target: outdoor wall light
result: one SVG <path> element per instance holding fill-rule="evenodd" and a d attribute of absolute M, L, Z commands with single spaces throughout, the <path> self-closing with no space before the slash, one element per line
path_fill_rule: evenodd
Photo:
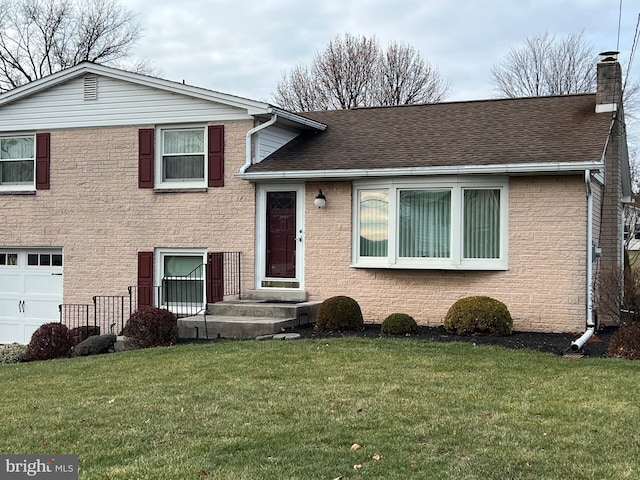
<path fill-rule="evenodd" d="M 321 189 L 319 189 L 319 192 L 314 201 L 315 206 L 319 208 L 323 208 L 326 204 L 326 198 Z"/>

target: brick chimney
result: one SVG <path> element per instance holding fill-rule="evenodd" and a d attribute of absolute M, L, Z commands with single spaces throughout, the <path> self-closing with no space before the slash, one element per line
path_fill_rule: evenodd
<path fill-rule="evenodd" d="M 617 60 L 617 56 L 619 52 L 611 51 L 600 53 L 603 58 L 597 65 L 597 80 L 596 103 L 596 113 L 613 112 L 617 111 L 621 99 L 622 91 L 622 71 L 621 66 Z"/>

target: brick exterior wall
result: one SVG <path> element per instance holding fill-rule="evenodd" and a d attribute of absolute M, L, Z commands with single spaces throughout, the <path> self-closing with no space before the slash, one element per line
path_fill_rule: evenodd
<path fill-rule="evenodd" d="M 516 330 L 554 332 L 578 332 L 584 330 L 586 316 L 586 215 L 585 184 L 582 176 L 545 176 L 541 177 L 512 177 L 509 184 L 509 271 L 484 272 L 480 271 L 434 271 L 387 269 L 351 269 L 351 182 L 307 184 L 306 206 L 306 284 L 310 299 L 319 300 L 335 295 L 348 295 L 359 301 L 367 322 L 381 322 L 389 313 L 402 312 L 412 315 L 418 323 L 425 325 L 441 325 L 448 309 L 456 300 L 469 295 L 489 295 L 503 301 L 511 311 Z M 327 206 L 320 210 L 313 207 L 313 199 L 320 187 L 327 196 Z"/>
<path fill-rule="evenodd" d="M 623 127 L 620 121 L 616 120 L 613 124 L 610 138 L 605 154 L 605 183 L 602 195 L 601 220 L 599 227 L 599 245 L 602 250 L 602 257 L 598 260 L 597 271 L 597 281 L 596 296 L 598 321 L 604 325 L 618 325 L 620 318 L 619 312 L 621 307 L 622 287 L 623 243 L 622 166 L 620 160 L 620 154 L 623 149 L 622 142 L 626 141 L 622 131 Z"/>
<path fill-rule="evenodd" d="M 90 303 L 93 295 L 120 295 L 137 282 L 137 252 L 162 248 L 205 248 L 209 251 L 242 251 L 243 294 L 255 287 L 255 185 L 232 177 L 245 162 L 245 133 L 253 126 L 251 121 L 225 122 L 225 188 L 209 188 L 206 192 L 162 193 L 137 188 L 138 128 L 147 126 L 51 130 L 51 189 L 38 191 L 35 195 L 0 195 L 4 223 L 0 231 L 3 247 L 62 247 L 64 251 L 64 303 Z M 586 314 L 586 207 L 584 177 L 572 176 L 511 177 L 509 184 L 508 271 L 437 271 L 390 269 L 358 269 L 350 267 L 352 246 L 352 182 L 319 182 L 306 184 L 305 213 L 305 285 L 310 300 L 322 300 L 334 295 L 350 295 L 361 304 L 366 322 L 379 322 L 392 312 L 409 313 L 422 325 L 440 325 L 450 305 L 467 295 L 490 295 L 504 302 L 511 311 L 517 331 L 576 332 L 584 330 Z M 328 198 L 326 207 L 318 210 L 312 203 L 320 187 Z"/>
<path fill-rule="evenodd" d="M 94 295 L 124 295 L 128 286 L 137 284 L 137 253 L 160 247 L 191 248 L 205 248 L 209 251 L 242 251 L 243 289 L 251 289 L 254 283 L 254 239 L 255 197 L 253 184 L 232 177 L 245 162 L 245 134 L 253 125 L 251 121 L 225 122 L 225 188 L 210 188 L 205 192 L 163 193 L 138 188 L 138 127 L 51 130 L 51 190 L 38 190 L 35 195 L 0 195 L 0 208 L 3 212 L 2 247 L 63 246 L 64 258 L 64 303 L 90 303 Z"/>

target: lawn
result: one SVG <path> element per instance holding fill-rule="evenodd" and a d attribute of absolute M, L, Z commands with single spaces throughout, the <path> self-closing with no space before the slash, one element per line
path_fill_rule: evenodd
<path fill-rule="evenodd" d="M 0 452 L 27 454 L 79 454 L 81 479 L 409 479 L 640 479 L 640 362 L 611 359 L 565 359 L 549 354 L 459 343 L 444 344 L 403 339 L 344 338 L 324 340 L 222 342 L 204 345 L 185 345 L 100 356 L 0 366 L 1 399 Z"/>

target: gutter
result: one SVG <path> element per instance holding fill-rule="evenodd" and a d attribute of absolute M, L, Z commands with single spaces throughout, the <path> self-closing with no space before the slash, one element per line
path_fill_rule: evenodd
<path fill-rule="evenodd" d="M 276 123 L 278 118 L 278 114 L 274 114 L 270 120 L 253 128 L 247 132 L 246 137 L 246 157 L 245 164 L 241 168 L 238 175 L 243 175 L 248 168 L 252 165 L 252 135 Z"/>
<path fill-rule="evenodd" d="M 592 170 L 602 170 L 604 166 L 604 161 L 583 161 L 581 162 L 565 162 L 514 164 L 451 166 L 425 167 L 402 167 L 398 168 L 364 169 L 309 170 L 244 173 L 246 169 L 240 171 L 237 177 L 247 180 L 305 179 L 346 179 L 403 176 L 448 175 L 483 174 L 509 174 L 514 175 L 536 173 L 548 174 L 561 173 L 579 173 Z"/>
<path fill-rule="evenodd" d="M 585 170 L 585 184 L 587 196 L 587 253 L 586 264 L 587 277 L 586 281 L 587 311 L 586 330 L 582 336 L 572 342 L 569 348 L 573 351 L 580 351 L 584 345 L 591 337 L 595 332 L 595 323 L 593 317 L 593 291 L 592 287 L 593 281 L 593 264 L 595 249 L 593 245 L 593 195 L 591 183 L 591 170 Z"/>

